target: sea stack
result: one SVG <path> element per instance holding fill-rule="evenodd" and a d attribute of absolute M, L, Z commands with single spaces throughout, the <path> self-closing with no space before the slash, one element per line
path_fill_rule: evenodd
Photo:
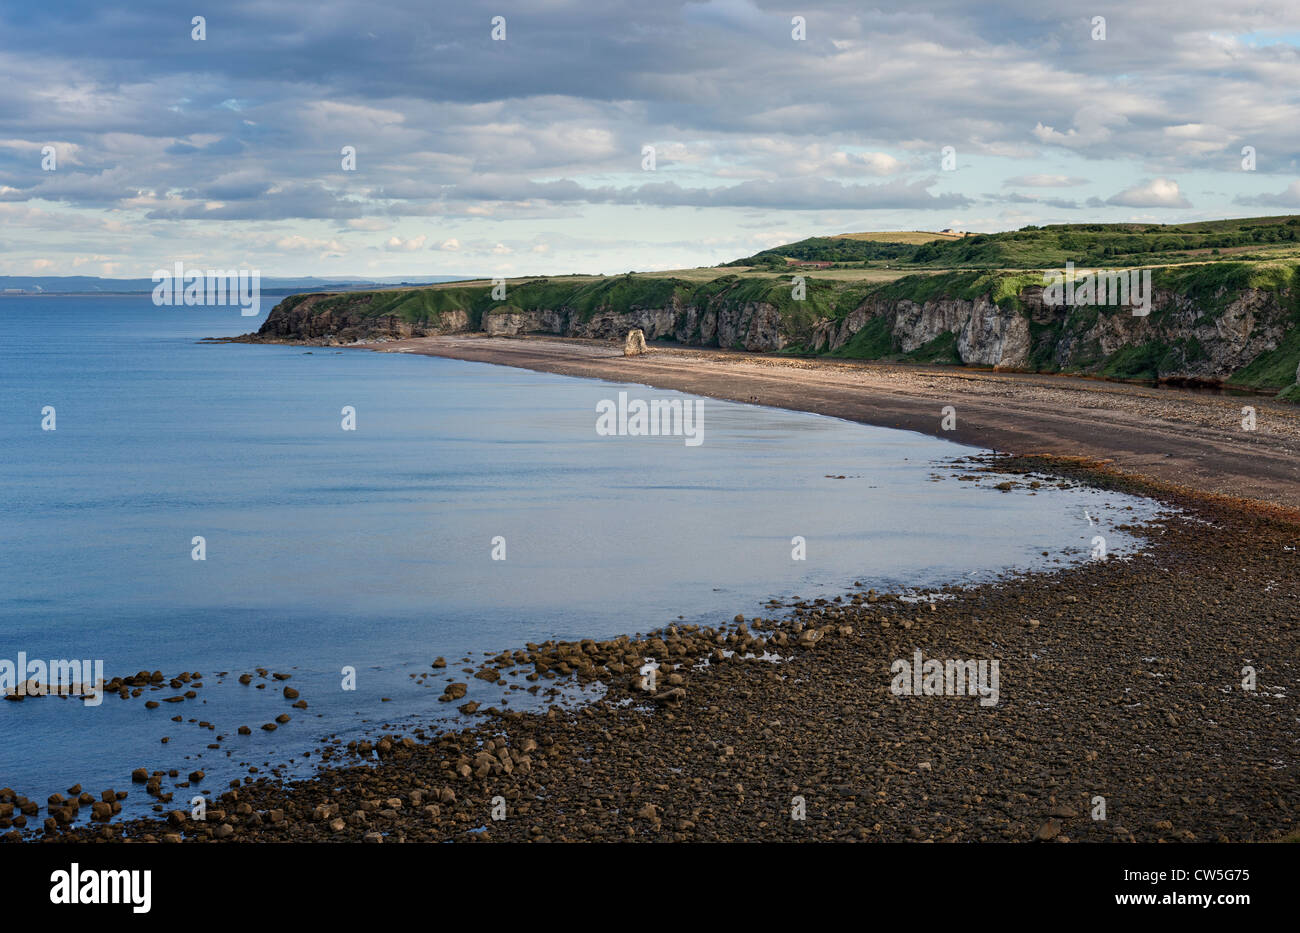
<path fill-rule="evenodd" d="M 634 356 L 643 354 L 647 352 L 647 347 L 644 335 L 643 330 L 636 328 L 629 331 L 625 341 L 624 356 Z"/>

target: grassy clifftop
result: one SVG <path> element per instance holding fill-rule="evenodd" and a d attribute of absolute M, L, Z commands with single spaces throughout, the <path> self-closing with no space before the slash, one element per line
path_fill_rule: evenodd
<path fill-rule="evenodd" d="M 941 237 L 925 242 L 868 239 L 868 235 L 816 237 L 777 247 L 734 261 L 729 265 L 759 268 L 783 268 L 792 260 L 807 262 L 830 262 L 845 268 L 870 267 L 949 269 L 962 268 L 1042 269 L 1062 266 L 1068 261 L 1080 265 L 1117 267 L 1211 261 L 1219 257 L 1262 260 L 1300 258 L 1300 216 L 1280 216 L 1171 225 L 1125 224 L 1076 224 L 1026 227 L 1016 231 L 960 237 Z"/>
<path fill-rule="evenodd" d="M 1133 379 L 1189 379 L 1299 394 L 1300 341 L 1300 218 L 1278 217 L 1167 226 L 1123 225 L 1067 225 L 988 235 L 861 234 L 809 239 L 720 267 L 608 276 L 583 275 L 506 280 L 503 298 L 488 280 L 342 294 L 292 296 L 277 306 L 259 334 L 265 339 L 357 340 L 471 331 L 499 334 L 545 333 L 598 338 L 621 337 L 631 326 L 644 329 L 648 338 L 688 344 L 873 360 L 952 362 Z M 1113 305 L 1050 305 L 1041 294 L 1045 276 L 1069 261 L 1077 274 L 1140 264 L 1150 269 L 1153 301 L 1145 318 Z M 799 267 L 786 262 L 791 256 L 833 264 L 828 268 Z"/>

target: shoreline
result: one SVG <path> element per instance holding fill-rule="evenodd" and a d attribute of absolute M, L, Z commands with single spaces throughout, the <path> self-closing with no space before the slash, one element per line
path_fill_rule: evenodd
<path fill-rule="evenodd" d="M 998 461 L 997 471 L 1045 474 L 1152 497 L 1186 512 L 1147 528 L 1150 549 L 1128 560 L 1088 564 L 955 590 L 929 607 L 863 591 L 804 603 L 772 619 L 744 620 L 717 632 L 688 626 L 639 639 L 533 645 L 509 658 L 549 681 L 607 682 L 608 696 L 571 712 L 482 712 L 470 728 L 417 740 L 401 735 L 376 742 L 377 763 L 324 767 L 312 778 L 283 785 L 261 778 L 211 802 L 208 822 L 196 823 L 177 811 L 168 819 L 58 828 L 47 839 L 177 841 L 799 840 L 930 841 L 1261 841 L 1295 834 L 1300 798 L 1294 762 L 1298 705 L 1287 693 L 1296 680 L 1300 643 L 1288 596 L 1300 579 L 1292 553 L 1300 520 L 1291 502 L 1253 503 L 1134 474 L 1133 464 L 1104 463 L 1077 453 L 1071 458 L 1022 457 Z M 1002 662 L 1002 700 L 990 711 L 970 697 L 906 697 L 890 694 L 890 662 L 918 649 L 928 658 L 993 658 Z M 634 660 L 647 653 L 678 664 L 653 699 L 637 687 Z M 939 435 L 933 397 L 899 389 L 884 411 L 929 405 L 931 429 L 850 418 Z M 1244 664 L 1259 666 L 1258 692 L 1234 689 Z M 562 365 L 593 370 L 620 364 L 576 361 L 536 360 L 526 368 Z M 808 405 L 843 406 L 843 388 L 831 386 Z M 1087 818 L 1097 795 L 1106 797 L 1112 814 L 1104 821 Z M 807 820 L 791 819 L 795 798 L 801 798 Z M 777 664 L 739 655 L 779 653 Z M 368 349 L 402 350 L 406 340 Z M 507 818 L 491 818 L 500 798 Z M 676 379 L 700 380 L 690 368 Z"/>
<path fill-rule="evenodd" d="M 815 360 L 745 352 L 654 345 L 644 356 L 624 357 L 618 345 L 572 338 L 455 336 L 413 338 L 345 346 L 379 352 L 398 352 L 496 364 L 556 374 L 639 384 L 704 396 L 827 415 L 867 424 L 913 431 L 989 450 L 1027 456 L 1077 457 L 1105 463 L 1129 475 L 1151 478 L 1192 490 L 1262 501 L 1300 509 L 1300 408 L 1264 398 L 1246 398 L 1165 387 L 1149 387 L 1068 376 L 1001 372 L 952 367 Z M 956 429 L 946 432 L 941 425 L 946 404 L 956 409 Z M 1256 409 L 1256 429 L 1242 430 L 1243 406 Z"/>
<path fill-rule="evenodd" d="M 606 679 L 609 695 L 573 711 L 487 712 L 470 728 L 421 739 L 391 734 L 374 745 L 377 761 L 326 767 L 312 778 L 283 785 L 262 778 L 220 795 L 202 824 L 182 817 L 63 828 L 50 840 L 405 842 L 460 841 L 1273 841 L 1296 835 L 1300 801 L 1293 748 L 1300 705 L 1287 691 L 1299 675 L 1300 637 L 1287 594 L 1297 577 L 1294 560 L 1274 555 L 1297 535 L 1294 513 L 1179 493 L 1086 464 L 1029 458 L 999 462 L 998 471 L 1047 474 L 1155 497 L 1187 512 L 1149 527 L 1150 548 L 1129 560 L 1098 562 L 950 591 L 930 608 L 881 593 L 808 601 L 783 619 L 750 619 L 717 632 L 669 627 L 658 637 L 529 646 L 528 656 L 560 679 Z M 1001 661 L 1001 700 L 989 710 L 974 697 L 892 696 L 890 662 L 919 650 L 928 658 L 995 658 Z M 661 686 L 657 701 L 638 688 L 628 667 L 616 675 L 605 663 L 646 653 L 673 658 L 682 683 Z M 1232 595 L 1246 590 L 1259 623 L 1247 637 Z M 1258 692 L 1233 689 L 1247 660 L 1260 668 Z M 781 663 L 738 657 L 763 648 L 781 654 Z M 1097 796 L 1106 797 L 1107 819 L 1089 818 Z M 807 820 L 790 819 L 794 798 L 802 798 Z M 1224 549 L 1242 560 L 1225 565 Z"/>

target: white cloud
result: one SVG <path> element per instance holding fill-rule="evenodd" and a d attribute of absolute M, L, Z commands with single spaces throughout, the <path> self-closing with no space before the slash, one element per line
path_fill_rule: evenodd
<path fill-rule="evenodd" d="M 1181 193 L 1176 181 L 1163 177 L 1159 177 L 1130 187 L 1107 199 L 1106 203 L 1114 205 L 1133 207 L 1149 207 L 1186 208 L 1192 206 Z"/>
<path fill-rule="evenodd" d="M 417 250 L 423 248 L 427 238 L 424 234 L 407 239 L 403 239 L 395 235 L 389 238 L 384 245 L 384 250 L 392 252 L 408 252 Z"/>

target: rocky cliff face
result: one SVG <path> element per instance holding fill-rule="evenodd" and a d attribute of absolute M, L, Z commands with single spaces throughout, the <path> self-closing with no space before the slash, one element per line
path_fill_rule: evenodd
<path fill-rule="evenodd" d="M 483 314 L 483 331 L 491 336 L 514 336 L 524 334 L 553 334 L 558 336 L 601 339 L 623 339 L 630 329 L 641 329 L 648 340 L 669 338 L 686 345 L 715 346 L 760 351 L 781 350 L 792 342 L 793 335 L 787 331 L 776 305 L 758 302 L 729 303 L 715 302 L 702 306 L 675 302 L 668 307 L 617 312 L 606 310 L 597 311 L 585 320 L 575 311 L 504 309 Z"/>
<path fill-rule="evenodd" d="M 1155 288 L 1149 316 L 1137 317 L 1127 307 L 1046 305 L 1042 287 L 1032 286 L 997 304 L 989 295 L 966 298 L 941 297 L 919 301 L 870 294 L 845 313 L 819 319 L 796 306 L 782 307 L 771 301 L 742 300 L 725 293 L 684 301 L 677 293 L 656 307 L 595 308 L 502 306 L 483 301 L 480 313 L 450 310 L 398 315 L 371 305 L 381 293 L 293 296 L 275 307 L 254 340 L 347 343 L 356 341 L 481 331 L 491 336 L 539 334 L 622 341 L 630 330 L 641 329 L 648 340 L 670 339 L 684 345 L 713 346 L 761 352 L 791 349 L 871 359 L 909 357 L 1017 370 L 1094 372 L 1105 376 L 1223 381 L 1282 343 L 1293 320 L 1288 289 L 1243 288 L 1208 299 Z"/>
<path fill-rule="evenodd" d="M 266 342 L 283 341 L 318 341 L 330 343 L 349 343 L 361 340 L 440 335 L 470 330 L 470 315 L 462 310 L 447 311 L 427 320 L 413 322 L 391 314 L 367 314 L 374 293 L 357 293 L 344 303 L 331 300 L 338 296 L 318 294 L 290 297 L 273 308 L 255 338 Z"/>
<path fill-rule="evenodd" d="M 1150 315 L 1138 317 L 1127 308 L 1087 306 L 1050 306 L 1043 302 L 1043 288 L 1033 287 L 1018 294 L 1019 308 L 1003 308 L 984 297 L 966 300 L 944 298 L 925 302 L 868 300 L 840 321 L 821 321 L 815 326 L 810 348 L 817 353 L 838 351 L 877 317 L 886 323 L 894 345 L 902 354 L 911 353 L 948 334 L 954 335 L 956 355 L 961 363 L 1013 370 L 1051 369 L 1093 371 L 1122 351 L 1161 346 L 1168 355 L 1162 376 L 1222 381 L 1260 355 L 1277 348 L 1289 327 L 1280 292 L 1262 289 L 1243 289 L 1213 314 L 1208 314 L 1203 302 L 1175 292 L 1154 290 Z"/>
<path fill-rule="evenodd" d="M 811 335 L 801 333 L 771 303 L 716 300 L 697 305 L 675 300 L 663 308 L 638 308 L 621 312 L 601 308 L 585 316 L 574 309 L 528 309 L 510 305 L 481 314 L 482 331 L 491 337 L 542 334 L 581 338 L 623 340 L 630 329 L 641 329 L 648 340 L 668 338 L 687 345 L 717 346 L 758 351 L 778 350 Z M 331 343 L 349 343 L 362 340 L 461 333 L 473 330 L 471 317 L 466 311 L 444 311 L 427 319 L 407 320 L 392 314 L 373 314 L 369 306 L 372 293 L 359 293 L 342 302 L 334 295 L 295 296 L 276 306 L 253 339 L 263 341 L 317 341 Z"/>

